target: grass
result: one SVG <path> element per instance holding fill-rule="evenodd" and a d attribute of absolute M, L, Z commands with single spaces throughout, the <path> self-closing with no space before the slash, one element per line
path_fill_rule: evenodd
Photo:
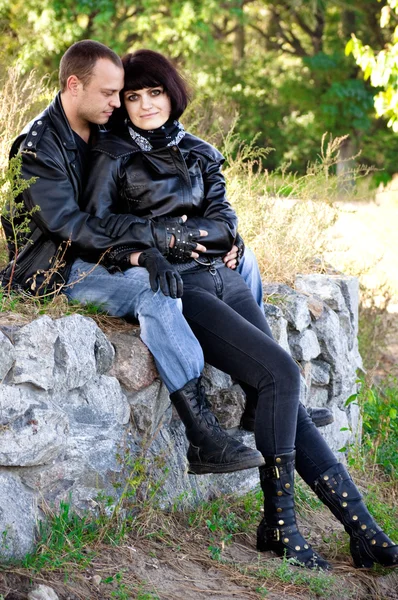
<path fill-rule="evenodd" d="M 195 510 L 179 511 L 177 506 L 166 513 L 160 509 L 158 501 L 163 497 L 157 469 L 153 469 L 144 459 L 137 463 L 129 464 L 130 479 L 117 498 L 97 498 L 98 514 L 77 514 L 72 511 L 69 503 L 63 502 L 57 511 L 47 510 L 47 520 L 40 524 L 40 537 L 36 551 L 18 562 L 12 562 L 2 568 L 0 574 L 0 593 L 4 593 L 1 575 L 9 574 L 22 580 L 43 581 L 57 589 L 73 590 L 79 599 L 104 598 L 161 600 L 181 598 L 175 591 L 160 584 L 162 572 L 157 579 L 144 577 L 140 564 L 153 565 L 152 569 L 163 569 L 165 580 L 182 581 L 179 569 L 188 572 L 193 568 L 194 578 L 209 580 L 205 573 L 217 572 L 216 581 L 221 577 L 227 589 L 247 590 L 253 598 L 266 598 L 268 593 L 283 593 L 286 597 L 308 599 L 338 597 L 350 598 L 351 591 L 370 579 L 362 579 L 361 573 L 350 568 L 346 535 L 340 531 L 331 532 L 335 527 L 335 521 L 308 488 L 298 479 L 296 487 L 296 500 L 301 527 L 311 531 L 311 541 L 320 552 L 330 558 L 337 558 L 345 567 L 333 573 L 312 572 L 292 566 L 289 561 L 273 558 L 266 553 L 262 556 L 254 551 L 256 528 L 261 517 L 262 495 L 260 490 L 253 490 L 243 497 L 223 496 L 206 503 L 199 503 Z M 366 481 L 367 497 L 371 510 L 390 535 L 397 533 L 392 507 L 397 499 L 388 495 L 390 483 L 385 479 L 383 490 L 379 483 L 373 487 Z M 97 577 L 96 587 L 99 595 L 90 595 L 87 589 L 87 573 Z M 377 570 L 371 584 L 377 587 Z M 339 595 L 340 586 L 344 587 L 344 596 Z M 357 599 L 367 596 L 353 595 Z"/>

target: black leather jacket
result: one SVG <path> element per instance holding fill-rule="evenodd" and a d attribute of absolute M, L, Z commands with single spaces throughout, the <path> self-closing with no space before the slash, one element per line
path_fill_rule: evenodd
<path fill-rule="evenodd" d="M 71 263 L 78 256 L 95 263 L 109 247 L 129 249 L 129 251 L 140 250 L 155 246 L 166 254 L 168 246 L 165 227 L 150 220 L 116 215 L 103 221 L 82 211 L 79 206 L 83 184 L 83 170 L 73 133 L 63 110 L 60 93 L 42 114 L 29 124 L 13 144 L 10 157 L 20 152 L 22 159 L 22 177 L 28 180 L 33 177 L 38 178 L 18 199 L 28 212 L 34 210 L 29 217 L 28 231 L 19 236 L 18 248 L 15 261 L 15 248 L 13 242 L 13 228 L 9 219 L 1 218 L 7 239 L 11 261 L 2 274 L 3 286 L 12 279 L 12 285 L 21 287 L 37 294 L 43 293 L 43 288 L 59 287 L 67 280 Z"/>
<path fill-rule="evenodd" d="M 187 132 L 178 145 L 154 149 L 148 152 L 143 152 L 126 131 L 119 135 L 111 134 L 101 134 L 93 147 L 88 179 L 84 197 L 87 202 L 86 210 L 102 218 L 118 213 L 132 214 L 141 218 L 157 218 L 165 216 L 188 216 L 187 225 L 194 228 L 208 230 L 208 237 L 203 238 L 203 243 L 207 248 L 207 256 L 222 256 L 231 249 L 236 235 L 237 217 L 226 197 L 225 181 L 220 168 L 225 158 L 212 146 Z"/>

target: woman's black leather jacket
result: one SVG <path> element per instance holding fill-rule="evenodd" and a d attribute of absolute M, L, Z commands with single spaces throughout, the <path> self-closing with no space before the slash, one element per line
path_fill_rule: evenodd
<path fill-rule="evenodd" d="M 206 255 L 222 256 L 232 248 L 236 235 L 237 217 L 226 197 L 225 181 L 221 171 L 221 166 L 224 161 L 223 157 L 214 147 L 188 132 L 177 145 L 152 150 L 148 152 L 143 152 L 126 131 L 119 135 L 111 134 L 101 134 L 93 147 L 88 179 L 84 197 L 87 202 L 86 210 L 104 219 L 116 213 L 131 214 L 141 218 L 158 219 L 164 217 L 188 215 L 187 226 L 208 231 L 208 237 L 202 238 L 202 242 L 207 248 Z"/>

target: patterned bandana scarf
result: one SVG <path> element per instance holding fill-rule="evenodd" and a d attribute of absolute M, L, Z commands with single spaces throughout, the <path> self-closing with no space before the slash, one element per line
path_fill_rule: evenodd
<path fill-rule="evenodd" d="M 128 124 L 128 130 L 132 138 L 141 149 L 146 152 L 157 149 L 169 146 L 177 145 L 185 135 L 185 131 L 183 125 L 178 121 L 170 118 L 163 126 L 154 130 L 143 130 L 135 126 L 129 121 Z"/>

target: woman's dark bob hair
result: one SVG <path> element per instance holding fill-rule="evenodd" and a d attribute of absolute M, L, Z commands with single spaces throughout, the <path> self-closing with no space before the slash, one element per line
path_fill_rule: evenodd
<path fill-rule="evenodd" d="M 116 111 L 114 115 L 120 124 L 120 116 L 123 120 L 127 115 L 123 95 L 125 91 L 136 91 L 141 89 L 162 86 L 165 92 L 170 99 L 171 105 L 171 117 L 178 120 L 185 110 L 189 101 L 189 97 L 186 83 L 176 69 L 168 59 L 160 53 L 147 49 L 143 49 L 132 53 L 126 54 L 122 59 L 125 74 L 124 77 L 124 87 L 121 93 L 121 109 Z"/>

